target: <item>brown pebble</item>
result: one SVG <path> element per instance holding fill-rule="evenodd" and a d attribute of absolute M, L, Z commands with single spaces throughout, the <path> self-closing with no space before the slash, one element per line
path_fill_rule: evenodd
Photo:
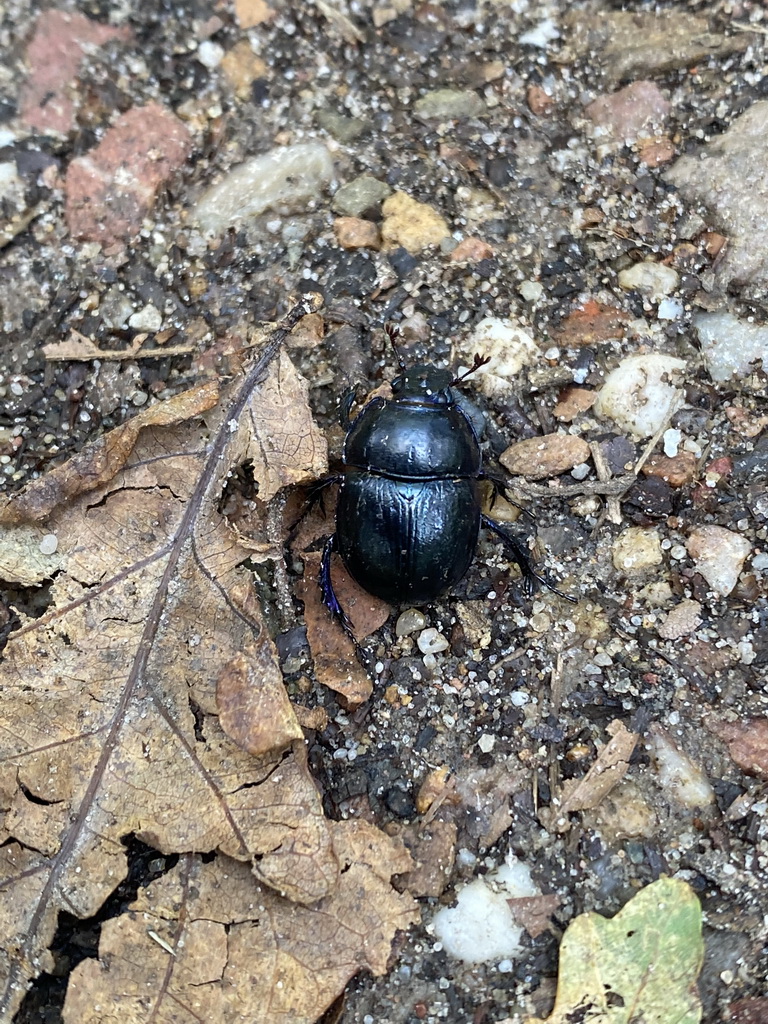
<path fill-rule="evenodd" d="M 381 237 L 377 225 L 371 221 L 360 218 L 343 216 L 335 219 L 333 228 L 338 244 L 345 249 L 358 249 L 362 248 L 379 250 L 381 243 Z"/>
<path fill-rule="evenodd" d="M 659 477 L 666 481 L 673 487 L 681 487 L 691 482 L 695 477 L 697 461 L 696 456 L 692 453 L 683 451 L 672 457 L 656 455 L 650 457 L 642 469 L 643 475 Z"/>
<path fill-rule="evenodd" d="M 558 401 L 553 410 L 555 418 L 564 422 L 570 422 L 587 410 L 596 402 L 597 393 L 588 389 L 575 387 L 564 388 L 558 397 Z"/>
<path fill-rule="evenodd" d="M 554 104 L 553 100 L 540 85 L 532 84 L 528 86 L 526 93 L 526 100 L 530 110 L 537 116 L 549 114 L 553 108 Z"/>
<path fill-rule="evenodd" d="M 621 309 L 600 304 L 593 299 L 588 299 L 581 308 L 573 309 L 563 321 L 559 329 L 552 334 L 558 345 L 565 347 L 583 347 L 624 337 L 625 325 L 630 317 Z"/>
<path fill-rule="evenodd" d="M 727 237 L 717 232 L 705 232 L 702 236 L 706 252 L 711 258 L 715 258 L 721 251 L 727 242 Z"/>
<path fill-rule="evenodd" d="M 640 140 L 638 144 L 638 156 L 641 163 L 650 168 L 654 168 L 670 161 L 676 156 L 676 150 L 670 139 L 663 136 L 654 138 Z"/>
<path fill-rule="evenodd" d="M 599 96 L 585 108 L 585 114 L 608 135 L 618 140 L 634 141 L 642 131 L 650 125 L 662 122 L 670 112 L 670 104 L 656 84 L 651 81 L 637 81 L 614 93 Z"/>
<path fill-rule="evenodd" d="M 263 59 L 254 53 L 248 40 L 241 40 L 232 47 L 225 55 L 222 61 L 222 69 L 229 84 L 238 98 L 244 101 L 250 99 L 253 81 L 266 77 L 267 73 L 267 66 Z"/>
<path fill-rule="evenodd" d="M 451 253 L 449 258 L 451 262 L 479 262 L 484 259 L 493 258 L 494 252 L 491 246 L 480 238 L 471 236 L 462 240 Z"/>
<path fill-rule="evenodd" d="M 590 456 L 589 445 L 580 437 L 568 434 L 554 433 L 524 440 L 511 445 L 500 457 L 500 462 L 512 474 L 525 476 L 533 480 L 556 476 L 588 460 Z"/>

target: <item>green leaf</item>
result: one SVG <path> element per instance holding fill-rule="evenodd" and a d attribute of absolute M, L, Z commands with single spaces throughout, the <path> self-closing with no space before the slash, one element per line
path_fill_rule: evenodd
<path fill-rule="evenodd" d="M 565 932 L 560 949 L 560 969 L 554 1010 L 546 1022 L 530 1019 L 527 1024 L 568 1024 L 576 1020 L 597 1024 L 696 1024 L 701 1020 L 701 1006 L 696 981 L 703 959 L 700 904 L 692 889 L 684 882 L 663 878 L 641 890 L 612 920 L 595 913 L 585 913 L 574 920 Z"/>

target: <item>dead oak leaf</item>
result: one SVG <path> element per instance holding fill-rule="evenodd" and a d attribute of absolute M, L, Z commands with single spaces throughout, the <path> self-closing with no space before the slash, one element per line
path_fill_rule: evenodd
<path fill-rule="evenodd" d="M 313 905 L 336 891 L 339 863 L 319 796 L 306 765 L 303 743 L 255 758 L 235 742 L 222 726 L 215 683 L 224 665 L 250 644 L 264 684 L 280 681 L 276 649 L 264 628 L 251 576 L 241 565 L 248 555 L 218 511 L 225 479 L 257 447 L 267 451 L 266 428 L 259 416 L 263 396 L 291 386 L 293 372 L 283 358 L 273 362 L 286 331 L 278 331 L 246 375 L 227 391 L 205 425 L 198 417 L 205 405 L 176 403 L 176 411 L 164 424 L 161 413 L 133 433 L 132 449 L 106 438 L 86 483 L 78 479 L 83 461 L 56 469 L 52 485 L 43 480 L 29 501 L 30 490 L 10 502 L 3 511 L 10 544 L 17 529 L 12 523 L 44 520 L 44 529 L 58 538 L 58 567 L 50 587 L 50 608 L 39 619 L 22 617 L 22 625 L 11 637 L 0 668 L 0 1019 L 11 1019 L 29 980 L 52 965 L 47 951 L 61 909 L 83 918 L 92 915 L 127 872 L 122 838 L 131 833 L 164 853 L 217 851 L 242 862 L 259 882 L 298 902 Z M 292 394 L 303 440 L 291 449 L 284 439 L 279 480 L 315 476 L 324 470 L 324 443 L 302 403 L 300 386 Z M 180 422 L 179 407 L 192 409 L 193 420 Z"/>
<path fill-rule="evenodd" d="M 127 912 L 102 924 L 98 959 L 82 960 L 72 975 L 63 1012 L 64 1024 L 102 1024 L 119 1018 L 122 1024 L 141 1024 L 153 1020 L 205 1021 L 209 1024 L 232 1024 L 246 1020 L 259 1024 L 309 1024 L 318 1018 L 357 971 L 367 969 L 378 975 L 385 972 L 394 934 L 419 918 L 413 899 L 392 892 L 389 877 L 411 865 L 404 848 L 364 822 L 330 822 L 334 851 L 342 870 L 337 890 L 312 906 L 299 906 L 254 881 L 246 866 L 223 857 L 204 864 L 198 856 L 187 855 L 165 875 L 141 891 Z"/>

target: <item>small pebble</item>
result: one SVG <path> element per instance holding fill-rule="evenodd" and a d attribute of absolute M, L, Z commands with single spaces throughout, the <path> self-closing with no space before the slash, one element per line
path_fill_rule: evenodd
<path fill-rule="evenodd" d="M 535 480 L 555 476 L 587 461 L 590 456 L 589 446 L 582 438 L 574 435 L 555 433 L 523 440 L 512 445 L 504 451 L 500 457 L 500 462 L 513 475 L 523 475 L 530 479 Z"/>
<path fill-rule="evenodd" d="M 672 408 L 682 397 L 682 392 L 669 382 L 676 372 L 684 370 L 686 366 L 685 360 L 659 353 L 647 353 L 627 357 L 609 374 L 600 390 L 594 407 L 597 414 L 613 420 L 619 427 L 638 437 L 646 437 L 655 433 L 668 417 Z"/>
<path fill-rule="evenodd" d="M 662 624 L 658 627 L 658 635 L 665 639 L 674 640 L 686 636 L 693 632 L 701 623 L 701 613 L 702 607 L 699 602 L 687 599 L 682 601 L 671 610 Z"/>
<path fill-rule="evenodd" d="M 162 326 L 162 314 L 150 303 L 129 317 L 128 323 L 131 328 L 137 331 L 152 333 L 159 331 Z"/>
<path fill-rule="evenodd" d="M 620 272 L 618 276 L 619 286 L 626 291 L 636 291 L 653 301 L 659 301 L 676 289 L 679 283 L 679 274 L 672 268 L 653 261 L 642 261 Z"/>
<path fill-rule="evenodd" d="M 197 57 L 201 64 L 210 69 L 214 69 L 220 65 L 223 59 L 225 52 L 222 46 L 209 40 L 205 40 L 199 44 L 197 52 Z"/>
<path fill-rule="evenodd" d="M 542 283 L 537 281 L 527 280 L 521 283 L 518 287 L 518 292 L 525 301 L 533 303 L 540 299 L 544 291 L 544 287 Z"/>
<path fill-rule="evenodd" d="M 43 536 L 39 544 L 39 549 L 42 554 L 47 555 L 52 555 L 57 551 L 58 545 L 58 537 L 54 534 L 48 534 Z"/>
<path fill-rule="evenodd" d="M 692 317 L 692 324 L 696 328 L 707 368 L 712 378 L 717 381 L 729 381 L 733 375 L 742 376 L 748 374 L 753 362 L 768 372 L 768 326 L 742 321 L 726 311 L 698 312 Z"/>
<path fill-rule="evenodd" d="M 615 568 L 626 573 L 632 573 L 641 572 L 648 568 L 662 563 L 663 557 L 659 535 L 654 528 L 630 527 L 621 533 L 614 543 L 612 549 L 612 558 Z"/>
<path fill-rule="evenodd" d="M 435 627 L 429 627 L 421 632 L 417 640 L 418 647 L 423 654 L 436 654 L 445 651 L 449 646 L 448 640 Z"/>
<path fill-rule="evenodd" d="M 382 206 L 383 221 L 381 227 L 383 246 L 390 249 L 402 246 L 410 253 L 417 253 L 430 246 L 436 246 L 451 236 L 447 222 L 433 207 L 426 203 L 419 202 L 402 191 L 397 191 L 386 199 Z"/>
<path fill-rule="evenodd" d="M 422 119 L 453 120 L 479 116 L 485 109 L 485 103 L 478 94 L 471 90 L 459 90 L 447 88 L 443 88 L 430 91 L 418 99 L 414 105 L 414 113 Z"/>
<path fill-rule="evenodd" d="M 422 612 L 414 608 L 409 608 L 402 612 L 396 621 L 395 630 L 397 636 L 405 636 L 422 629 L 426 626 L 426 618 Z"/>
<path fill-rule="evenodd" d="M 705 525 L 692 531 L 686 545 L 688 553 L 692 559 L 696 568 L 716 594 L 727 596 L 735 587 L 746 559 L 751 550 L 751 545 L 747 539 L 725 528 L 715 525 Z"/>
<path fill-rule="evenodd" d="M 482 735 L 478 741 L 478 748 L 484 753 L 490 753 L 493 749 L 497 738 L 493 735 L 488 733 Z"/>
<path fill-rule="evenodd" d="M 541 358 L 540 350 L 533 338 L 527 331 L 513 321 L 494 317 L 486 317 L 478 323 L 461 349 L 461 356 L 471 365 L 475 352 L 491 361 L 480 368 L 473 376 L 480 390 L 489 398 L 508 396 L 510 383 L 515 380 L 524 366 L 532 364 Z"/>

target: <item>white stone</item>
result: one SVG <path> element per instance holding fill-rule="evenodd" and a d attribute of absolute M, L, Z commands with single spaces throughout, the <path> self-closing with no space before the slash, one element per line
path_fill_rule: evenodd
<path fill-rule="evenodd" d="M 626 291 L 637 291 L 653 301 L 659 301 L 670 294 L 679 286 L 679 274 L 672 268 L 654 261 L 642 261 L 620 272 L 618 276 L 619 286 Z"/>
<path fill-rule="evenodd" d="M 493 735 L 488 733 L 482 735 L 478 741 L 478 747 L 482 753 L 490 753 L 493 749 L 497 738 Z"/>
<path fill-rule="evenodd" d="M 518 292 L 525 301 L 534 303 L 540 299 L 544 291 L 544 285 L 540 282 L 529 280 L 524 280 L 518 287 Z"/>
<path fill-rule="evenodd" d="M 659 320 L 672 321 L 680 318 L 684 312 L 684 306 L 681 300 L 673 298 L 665 298 L 658 304 L 657 316 Z"/>
<path fill-rule="evenodd" d="M 651 725 L 648 746 L 656 761 L 659 784 L 665 795 L 690 808 L 707 807 L 715 801 L 714 791 L 703 771 L 684 753 L 677 747 L 666 732 L 658 724 Z"/>
<path fill-rule="evenodd" d="M 232 225 L 246 223 L 267 210 L 294 211 L 305 208 L 310 201 L 317 198 L 333 176 L 333 161 L 327 148 L 319 143 L 303 143 L 285 147 L 279 147 L 235 167 L 218 183 L 205 192 L 191 212 L 191 220 L 205 232 L 216 235 L 222 233 Z"/>
<path fill-rule="evenodd" d="M 395 631 L 397 636 L 404 636 L 412 633 L 424 628 L 426 624 L 426 618 L 420 610 L 414 608 L 410 608 L 403 611 L 399 616 L 396 622 Z"/>
<path fill-rule="evenodd" d="M 670 428 L 664 432 L 663 439 L 664 454 L 668 457 L 675 457 L 678 453 L 680 443 L 682 439 L 682 432 L 678 429 Z"/>
<path fill-rule="evenodd" d="M 463 888 L 457 898 L 456 906 L 443 908 L 433 917 L 432 928 L 448 954 L 467 963 L 478 963 L 516 958 L 521 952 L 522 925 L 517 924 L 507 901 L 511 898 L 536 896 L 541 893 L 532 881 L 529 868 L 512 855 L 508 855 L 506 862 L 494 872 L 473 881 Z"/>
<path fill-rule="evenodd" d="M 54 534 L 47 534 L 41 538 L 39 546 L 40 552 L 44 555 L 52 555 L 57 551 L 58 545 L 58 537 Z"/>
<path fill-rule="evenodd" d="M 162 326 L 162 314 L 150 303 L 129 317 L 128 323 L 131 328 L 138 331 L 152 333 L 160 330 Z"/>
<path fill-rule="evenodd" d="M 760 325 L 741 320 L 727 312 L 702 312 L 695 313 L 691 323 L 697 330 L 704 359 L 711 377 L 716 381 L 728 381 L 734 375 L 741 376 L 749 372 L 751 363 L 756 362 L 768 373 L 768 325 Z"/>
<path fill-rule="evenodd" d="M 715 525 L 706 525 L 693 530 L 686 543 L 687 550 L 697 570 L 704 578 L 713 591 L 722 596 L 727 596 L 734 589 L 745 561 L 751 550 L 751 545 L 746 538 L 723 527 Z"/>
<path fill-rule="evenodd" d="M 210 69 L 214 69 L 222 62 L 225 52 L 222 46 L 209 40 L 205 40 L 199 44 L 197 52 L 197 57 L 201 64 Z"/>
<path fill-rule="evenodd" d="M 646 437 L 655 433 L 682 400 L 682 391 L 669 383 L 676 373 L 686 368 L 685 361 L 675 357 L 658 353 L 648 353 L 626 357 L 608 376 L 598 395 L 594 408 L 597 415 L 611 419 L 622 429 L 638 437 Z"/>
<path fill-rule="evenodd" d="M 560 34 L 554 21 L 550 18 L 546 18 L 535 26 L 520 35 L 518 40 L 520 44 L 534 46 L 538 48 L 546 48 L 549 42 L 559 38 Z"/>
<path fill-rule="evenodd" d="M 439 653 L 446 650 L 449 646 L 448 640 L 433 626 L 422 631 L 417 640 L 417 644 L 421 652 L 426 655 Z"/>
<path fill-rule="evenodd" d="M 473 376 L 480 390 L 490 398 L 508 394 L 510 383 L 514 381 L 524 366 L 534 363 L 541 355 L 539 348 L 530 334 L 512 321 L 488 316 L 478 323 L 471 335 L 462 345 L 460 355 L 470 366 L 475 352 L 491 361 L 477 370 Z"/>

